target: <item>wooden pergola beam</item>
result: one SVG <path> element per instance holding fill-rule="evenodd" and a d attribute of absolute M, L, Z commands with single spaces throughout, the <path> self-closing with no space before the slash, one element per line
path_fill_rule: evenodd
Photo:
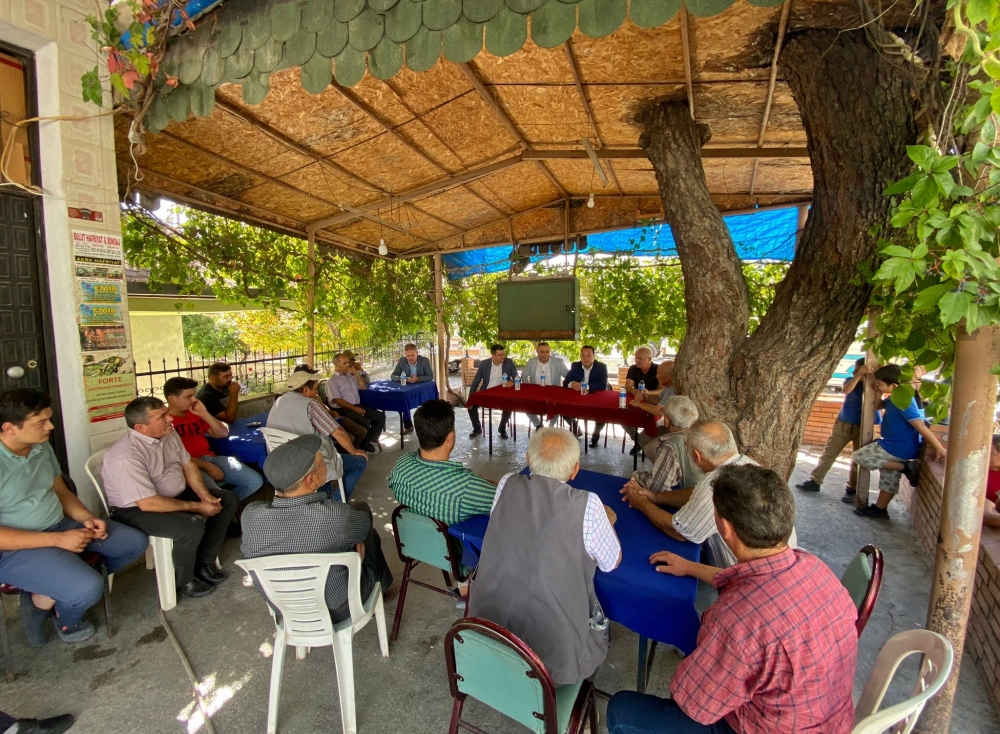
<path fill-rule="evenodd" d="M 702 148 L 701 153 L 703 159 L 782 158 L 809 158 L 808 149 L 804 147 L 775 147 L 771 148 L 749 147 L 747 148 Z M 525 161 L 533 160 L 589 159 L 587 150 L 566 150 L 530 149 L 521 153 L 520 158 Z M 598 159 L 647 159 L 646 152 L 639 148 L 605 148 L 595 151 Z"/>
<path fill-rule="evenodd" d="M 777 81 L 778 62 L 786 30 L 790 12 L 791 0 L 785 0 L 782 8 L 771 67 L 769 82 L 764 111 L 757 143 L 758 148 L 762 148 L 765 137 Z M 760 159 L 754 159 L 750 188 L 750 194 L 754 195 Z"/>
<path fill-rule="evenodd" d="M 682 42 L 682 47 L 685 75 L 685 81 L 690 112 L 692 119 L 695 119 L 695 104 L 693 92 L 693 77 L 690 47 L 688 16 L 685 6 L 682 3 L 679 14 L 679 19 Z"/>
<path fill-rule="evenodd" d="M 564 46 L 567 59 L 578 95 L 590 125 L 595 141 L 597 150 L 604 148 L 603 140 L 598 129 L 595 116 L 592 107 L 586 94 L 578 64 L 571 43 L 568 39 Z M 624 193 L 610 159 L 607 165 L 619 193 Z"/>

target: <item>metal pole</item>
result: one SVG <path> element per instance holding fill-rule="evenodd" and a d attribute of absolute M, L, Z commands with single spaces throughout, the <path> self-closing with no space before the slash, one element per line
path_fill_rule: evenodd
<path fill-rule="evenodd" d="M 443 265 L 441 253 L 435 253 L 434 259 L 435 302 L 437 335 L 437 379 L 439 394 L 443 399 L 447 395 L 448 383 L 448 375 L 447 370 L 449 345 L 445 345 L 445 332 L 443 312 Z"/>
<path fill-rule="evenodd" d="M 955 662 L 947 683 L 928 705 L 920 719 L 917 730 L 926 733 L 947 731 L 952 711 L 970 610 L 980 543 L 982 517 L 998 378 L 989 372 L 997 362 L 1000 331 L 997 327 L 983 327 L 968 335 L 963 321 L 959 325 L 955 351 L 954 383 L 948 436 L 944 491 L 941 518 L 926 628 L 946 636 L 954 648 Z"/>
<path fill-rule="evenodd" d="M 867 445 L 874 440 L 874 422 L 875 404 L 879 396 L 876 396 L 874 375 L 865 375 L 865 390 L 863 394 L 862 403 L 861 446 Z M 858 467 L 856 481 L 856 507 L 866 507 L 869 503 L 870 474 L 868 470 Z M 876 324 L 878 309 L 869 307 L 868 312 L 867 334 L 870 339 L 878 335 Z M 877 368 L 878 364 L 873 352 L 870 348 L 866 354 L 866 365 L 873 365 Z M 800 208 L 800 221 L 802 218 L 802 212 L 804 208 Z"/>
<path fill-rule="evenodd" d="M 307 232 L 308 251 L 307 278 L 307 362 L 313 368 L 315 353 L 315 296 L 316 290 L 315 245 L 315 231 L 310 228 Z"/>

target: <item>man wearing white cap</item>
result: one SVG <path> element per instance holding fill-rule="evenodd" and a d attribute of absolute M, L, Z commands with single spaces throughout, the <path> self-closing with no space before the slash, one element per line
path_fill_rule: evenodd
<path fill-rule="evenodd" d="M 351 438 L 323 406 L 318 397 L 319 382 L 316 375 L 306 370 L 291 373 L 288 383 L 289 391 L 278 397 L 268 415 L 266 426 L 301 436 L 311 434 L 317 435 L 321 441 L 320 449 L 325 460 L 327 471 L 327 483 L 342 476 L 345 492 L 348 498 L 367 467 L 368 458 L 366 453 L 354 447 Z M 335 440 L 344 453 L 338 453 L 334 445 Z M 327 487 L 325 491 L 333 497 L 333 488 Z"/>

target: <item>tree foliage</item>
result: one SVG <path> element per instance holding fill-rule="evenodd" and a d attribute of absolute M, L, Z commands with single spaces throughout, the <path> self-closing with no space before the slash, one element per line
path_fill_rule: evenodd
<path fill-rule="evenodd" d="M 182 325 L 185 349 L 191 354 L 206 359 L 223 355 L 245 355 L 250 348 L 241 340 L 240 335 L 232 324 L 219 318 L 200 314 L 183 314 Z"/>

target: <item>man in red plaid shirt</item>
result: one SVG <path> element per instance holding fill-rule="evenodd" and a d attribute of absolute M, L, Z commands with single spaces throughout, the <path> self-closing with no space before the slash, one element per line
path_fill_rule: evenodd
<path fill-rule="evenodd" d="M 610 734 L 790 734 L 794 732 L 849 734 L 855 722 L 852 695 L 857 652 L 856 609 L 850 596 L 830 569 L 813 555 L 787 547 L 794 523 L 794 502 L 788 486 L 775 472 L 753 465 L 731 465 L 722 469 L 713 485 L 716 522 L 721 537 L 737 558 L 737 564 L 721 571 L 663 552 L 650 557 L 659 572 L 699 577 L 716 585 L 720 597 L 704 614 L 695 651 L 680 663 L 670 684 L 671 700 L 634 692 L 620 692 L 611 698 L 607 715 Z"/>

